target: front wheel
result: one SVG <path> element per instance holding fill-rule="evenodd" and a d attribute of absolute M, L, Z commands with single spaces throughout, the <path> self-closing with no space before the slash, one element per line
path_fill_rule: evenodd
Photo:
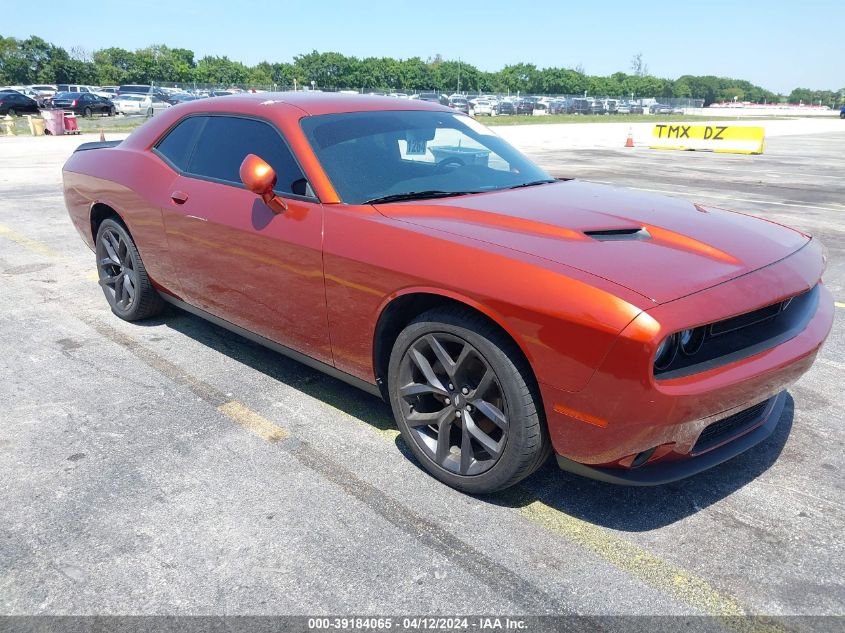
<path fill-rule="evenodd" d="M 388 384 L 391 405 L 403 438 L 426 470 L 443 483 L 468 493 L 483 494 L 507 488 L 534 472 L 550 454 L 550 446 L 537 390 L 530 369 L 511 339 L 480 316 L 458 308 L 436 308 L 415 319 L 397 338 L 390 358 Z"/>
<path fill-rule="evenodd" d="M 15 117 L 16 115 L 17 114 L 15 109 L 14 108 L 10 108 L 7 112 L 8 115 L 12 117 Z"/>
<path fill-rule="evenodd" d="M 89 118 L 92 116 L 92 112 L 91 108 L 87 107 L 84 110 L 83 115 L 84 117 Z"/>
<path fill-rule="evenodd" d="M 155 316 L 163 311 L 164 303 L 158 292 L 152 285 L 135 244 L 125 227 L 114 219 L 109 218 L 103 221 L 97 232 L 95 249 L 99 281 L 101 287 L 112 311 L 118 317 L 127 321 L 134 321 Z"/>

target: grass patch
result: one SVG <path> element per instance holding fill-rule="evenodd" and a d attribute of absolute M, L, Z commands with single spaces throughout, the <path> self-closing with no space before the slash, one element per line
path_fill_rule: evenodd
<path fill-rule="evenodd" d="M 721 120 L 750 121 L 788 119 L 793 117 L 752 117 L 718 116 L 684 115 L 680 114 L 670 115 L 590 115 L 568 114 L 558 114 L 554 115 L 537 116 L 529 115 L 506 115 L 491 117 L 484 116 L 476 118 L 480 121 L 489 126 L 548 124 L 575 123 L 603 123 L 620 122 L 624 123 L 645 122 L 649 123 L 703 121 Z"/>

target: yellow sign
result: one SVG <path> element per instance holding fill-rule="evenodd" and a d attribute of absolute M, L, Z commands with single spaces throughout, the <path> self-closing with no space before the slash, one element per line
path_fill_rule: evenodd
<path fill-rule="evenodd" d="M 763 154 L 765 128 L 747 126 L 664 124 L 656 124 L 652 133 L 653 139 L 650 149 L 698 150 L 720 152 L 751 154 Z"/>

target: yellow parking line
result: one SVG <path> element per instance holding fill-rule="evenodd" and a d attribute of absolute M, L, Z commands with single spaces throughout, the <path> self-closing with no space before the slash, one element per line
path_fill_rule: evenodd
<path fill-rule="evenodd" d="M 223 404 L 218 407 L 219 411 L 246 429 L 268 442 L 276 442 L 289 436 L 288 432 L 236 400 L 232 400 Z"/>
<path fill-rule="evenodd" d="M 33 252 L 61 260 L 66 259 L 62 255 L 45 244 L 41 242 L 32 239 L 24 235 L 19 233 L 4 225 L 0 224 L 0 235 Z"/>
<path fill-rule="evenodd" d="M 841 302 L 834 302 L 835 307 L 840 308 L 845 308 L 845 303 Z"/>
<path fill-rule="evenodd" d="M 569 515 L 553 508 L 540 501 L 533 501 L 518 509 L 518 513 L 533 522 L 561 536 L 598 556 L 618 569 L 664 592 L 707 615 L 729 619 L 725 623 L 731 628 L 753 631 L 771 631 L 784 630 L 760 619 L 748 620 L 737 616 L 746 616 L 746 611 L 735 599 L 720 592 L 706 581 L 634 544 L 616 536 L 610 531 Z"/>
<path fill-rule="evenodd" d="M 95 282 L 99 281 L 99 275 L 97 271 L 98 270 L 92 270 L 85 274 L 85 279 L 89 281 L 93 281 Z"/>

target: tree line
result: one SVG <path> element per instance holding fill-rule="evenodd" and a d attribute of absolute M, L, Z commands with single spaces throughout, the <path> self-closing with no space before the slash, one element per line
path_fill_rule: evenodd
<path fill-rule="evenodd" d="M 73 83 L 104 85 L 167 83 L 288 88 L 297 85 L 329 90 L 341 89 L 414 91 L 419 90 L 537 94 L 583 94 L 607 96 L 702 98 L 706 104 L 725 101 L 812 103 L 832 106 L 845 100 L 845 91 L 796 89 L 789 95 L 779 95 L 747 81 L 722 77 L 684 75 L 673 80 L 652 76 L 637 54 L 632 63 L 632 73 L 618 72 L 607 76 L 589 75 L 581 68 L 541 68 L 529 63 L 512 64 L 494 72 L 483 71 L 465 62 L 443 59 L 440 55 L 424 60 L 418 57 L 399 59 L 388 57 L 359 58 L 335 52 L 313 52 L 295 56 L 292 62 L 261 62 L 251 67 L 224 56 L 206 56 L 196 59 L 194 52 L 188 49 L 156 45 L 131 51 L 114 46 L 91 52 L 76 48 L 68 51 L 37 36 L 21 39 L 0 36 L 0 84 Z"/>

